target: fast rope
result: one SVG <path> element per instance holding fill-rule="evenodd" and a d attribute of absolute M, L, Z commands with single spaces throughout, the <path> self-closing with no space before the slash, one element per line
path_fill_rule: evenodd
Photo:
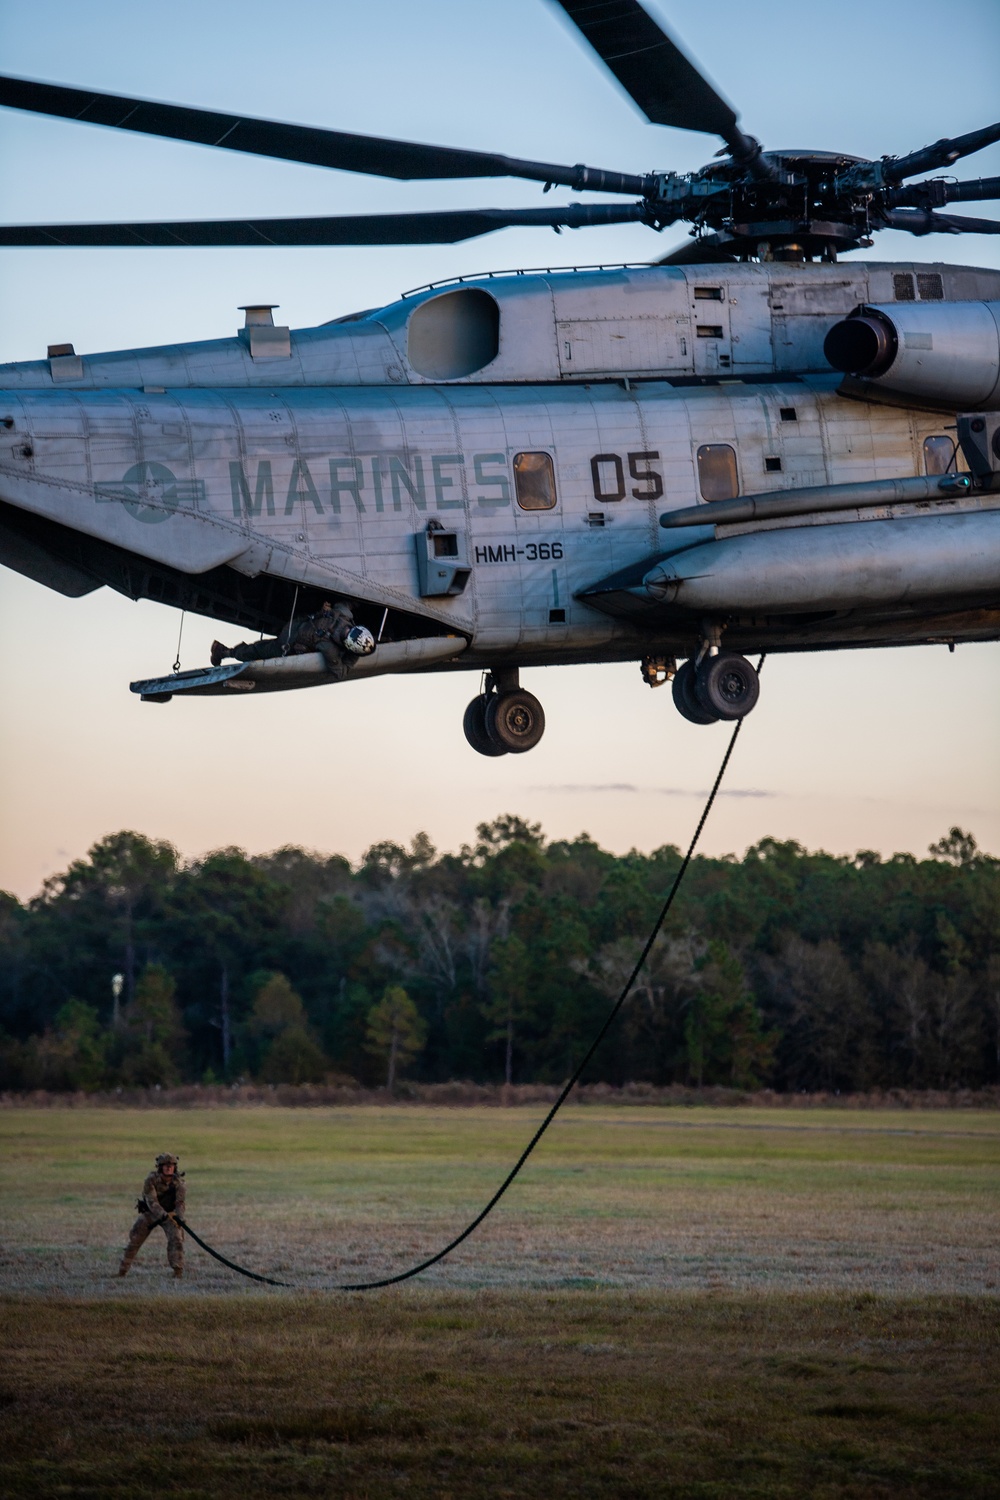
<path fill-rule="evenodd" d="M 292 1284 L 253 1272 L 228 1259 L 205 1242 L 185 1221 L 175 1214 L 168 1214 L 169 1218 L 188 1233 L 195 1242 L 212 1257 L 227 1267 L 252 1280 L 274 1286 L 289 1288 Z"/>
<path fill-rule="evenodd" d="M 691 861 L 726 772 L 744 722 L 741 718 L 735 725 L 716 777 L 691 840 L 648 938 L 618 997 L 582 1059 L 509 1173 L 478 1215 L 442 1249 L 405 1271 L 378 1280 L 340 1284 L 331 1289 L 339 1291 L 369 1291 L 395 1285 L 417 1276 L 442 1260 L 474 1233 L 490 1214 L 513 1183 L 591 1061 L 629 996 L 670 911 Z M 232 1262 L 214 1250 L 178 1218 L 176 1222 L 188 1231 L 199 1245 L 218 1261 L 242 1275 L 267 1284 L 288 1288 L 291 1284 L 257 1274 Z M 756 667 L 759 674 L 766 658 L 762 654 Z"/>

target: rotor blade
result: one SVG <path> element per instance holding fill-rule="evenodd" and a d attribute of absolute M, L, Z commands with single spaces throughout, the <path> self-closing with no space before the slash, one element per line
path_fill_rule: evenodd
<path fill-rule="evenodd" d="M 959 182 L 950 182 L 944 179 L 930 179 L 924 182 L 913 183 L 891 191 L 886 195 L 893 206 L 914 206 L 924 208 L 935 208 L 950 202 L 1000 200 L 1000 177 Z"/>
<path fill-rule="evenodd" d="M 714 233 L 687 240 L 663 257 L 653 263 L 659 265 L 692 265 L 736 262 L 737 257 L 730 248 L 736 243 L 730 235 L 723 233 Z"/>
<path fill-rule="evenodd" d="M 555 0 L 645 115 L 653 123 L 721 136 L 737 160 L 749 164 L 759 158 L 760 144 L 739 130 L 736 113 L 637 0 Z"/>
<path fill-rule="evenodd" d="M 945 184 L 945 201 L 951 202 L 995 200 L 1000 198 L 1000 177 Z"/>
<path fill-rule="evenodd" d="M 572 167 L 524 161 L 496 154 L 364 136 L 77 89 L 0 75 L 0 105 L 7 107 L 176 140 L 319 166 L 403 180 L 510 176 L 586 190 L 645 194 L 650 185 L 646 178 L 577 165 Z"/>
<path fill-rule="evenodd" d="M 955 138 L 944 138 L 929 146 L 899 158 L 885 160 L 884 177 L 887 182 L 897 183 L 908 177 L 949 165 L 959 158 L 972 154 L 1000 140 L 1000 122 Z"/>
<path fill-rule="evenodd" d="M 887 226 L 894 229 L 905 230 L 919 236 L 940 232 L 954 234 L 963 233 L 1000 234 L 1000 221 L 988 220 L 936 213 L 929 210 L 917 208 L 886 209 L 884 216 Z"/>
<path fill-rule="evenodd" d="M 574 204 L 550 208 L 460 210 L 422 213 L 278 219 L 24 226 L 0 226 L 0 246 L 310 246 L 454 243 L 509 227 L 579 228 L 645 220 L 648 215 L 643 203 L 627 204 Z"/>

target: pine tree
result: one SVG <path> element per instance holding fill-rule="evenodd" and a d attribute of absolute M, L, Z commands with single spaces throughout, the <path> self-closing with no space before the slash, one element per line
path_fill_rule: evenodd
<path fill-rule="evenodd" d="M 251 1036 L 263 1047 L 259 1072 L 266 1082 L 296 1084 L 319 1081 L 327 1070 L 327 1060 L 312 1033 L 302 1001 L 284 974 L 272 972 L 256 992 L 248 1027 Z"/>
<path fill-rule="evenodd" d="M 411 998 L 401 986 L 391 985 L 385 989 L 381 1000 L 369 1011 L 367 1022 L 366 1049 L 371 1055 L 385 1060 L 387 1067 L 387 1090 L 393 1091 L 397 1074 L 422 1051 L 426 1041 L 427 1027 Z"/>

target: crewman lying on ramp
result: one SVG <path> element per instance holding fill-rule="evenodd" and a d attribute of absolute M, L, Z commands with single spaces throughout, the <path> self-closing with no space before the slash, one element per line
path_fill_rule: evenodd
<path fill-rule="evenodd" d="M 219 666 L 227 656 L 245 662 L 265 660 L 290 654 L 295 655 L 318 652 L 323 656 L 327 669 L 339 680 L 343 680 L 358 657 L 369 654 L 375 649 L 375 640 L 365 626 L 356 625 L 349 605 L 342 600 L 332 604 L 328 599 L 316 613 L 295 618 L 282 631 L 276 639 L 240 644 L 230 648 L 217 641 L 213 642 L 211 653 L 212 667 Z"/>

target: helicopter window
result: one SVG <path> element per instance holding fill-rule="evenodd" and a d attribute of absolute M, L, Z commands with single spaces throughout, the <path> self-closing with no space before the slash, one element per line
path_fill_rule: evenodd
<path fill-rule="evenodd" d="M 723 291 L 721 287 L 696 286 L 694 289 L 694 298 L 697 300 L 704 300 L 723 301 Z"/>
<path fill-rule="evenodd" d="M 557 502 L 553 460 L 547 452 L 523 452 L 515 455 L 513 463 L 516 496 L 518 504 L 522 509 L 534 511 L 553 509 Z"/>
<path fill-rule="evenodd" d="M 923 446 L 924 466 L 926 475 L 939 475 L 948 473 L 953 469 L 956 452 L 956 446 L 952 439 L 944 435 L 940 436 L 930 436 L 924 439 Z"/>
<path fill-rule="evenodd" d="M 905 301 L 915 301 L 914 281 L 912 273 L 894 273 L 893 278 L 894 296 L 896 300 Z"/>
<path fill-rule="evenodd" d="M 917 273 L 917 287 L 919 295 L 922 300 L 944 300 L 942 276 L 938 273 Z"/>
<path fill-rule="evenodd" d="M 474 373 L 493 361 L 499 352 L 499 307 L 493 297 L 477 288 L 467 287 L 434 298 L 418 307 L 410 317 L 407 347 L 409 362 L 417 373 L 433 380 L 459 379 Z"/>
<path fill-rule="evenodd" d="M 705 501 L 714 501 L 736 498 L 739 488 L 735 450 L 729 444 L 702 444 L 697 450 L 697 462 L 700 492 Z"/>
<path fill-rule="evenodd" d="M 795 407 L 780 407 L 780 419 L 784 422 L 793 422 L 797 421 L 797 412 Z"/>

